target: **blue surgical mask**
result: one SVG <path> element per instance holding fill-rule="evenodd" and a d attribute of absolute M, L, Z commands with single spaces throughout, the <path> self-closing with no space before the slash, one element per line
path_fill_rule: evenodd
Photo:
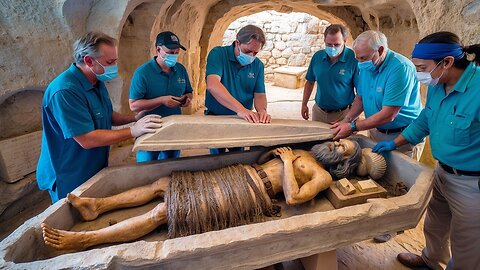
<path fill-rule="evenodd" d="M 377 65 L 380 59 L 380 57 L 377 58 L 376 63 L 373 63 L 373 56 L 375 53 L 375 51 L 373 55 L 372 53 L 372 59 L 367 61 L 362 62 L 358 62 L 358 67 L 360 71 L 367 71 L 374 72 L 377 67 Z"/>
<path fill-rule="evenodd" d="M 331 57 L 334 58 L 338 56 L 341 53 L 342 49 L 343 46 L 341 45 L 337 47 L 331 47 L 327 46 L 325 49 L 326 54 Z"/>
<path fill-rule="evenodd" d="M 416 77 L 419 82 L 423 84 L 428 85 L 434 86 L 437 85 L 440 79 L 443 75 L 445 70 L 443 70 L 441 75 L 439 77 L 435 78 L 433 78 L 431 74 L 439 65 L 439 64 L 444 61 L 442 60 L 429 72 L 416 72 Z"/>
<path fill-rule="evenodd" d="M 171 67 L 175 66 L 175 65 L 177 62 L 178 54 L 170 54 L 166 53 L 166 55 L 163 59 L 163 63 L 164 62 L 166 66 Z"/>
<path fill-rule="evenodd" d="M 254 61 L 256 57 L 254 56 L 249 55 L 242 52 L 240 48 L 239 49 L 240 54 L 237 57 L 238 62 L 243 66 L 249 65 L 250 64 Z"/>
<path fill-rule="evenodd" d="M 101 81 L 108 81 L 112 80 L 118 76 L 118 65 L 116 64 L 108 66 L 104 66 L 101 64 L 95 59 L 94 59 L 99 65 L 103 67 L 104 71 L 104 73 L 102 74 L 96 74 L 92 69 L 92 71 L 96 76 L 97 79 Z"/>

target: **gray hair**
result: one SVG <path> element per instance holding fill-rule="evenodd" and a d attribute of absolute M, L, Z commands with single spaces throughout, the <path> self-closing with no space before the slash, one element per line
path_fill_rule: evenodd
<path fill-rule="evenodd" d="M 355 146 L 353 154 L 346 158 L 333 146 L 334 142 L 327 142 L 313 146 L 311 150 L 312 154 L 316 160 L 325 166 L 334 178 L 339 179 L 346 177 L 353 172 L 359 164 L 361 157 L 361 149 L 359 145 L 356 141 L 352 141 Z"/>
<path fill-rule="evenodd" d="M 254 39 L 258 41 L 262 44 L 262 46 L 265 44 L 266 40 L 265 35 L 262 29 L 256 26 L 252 25 L 246 25 L 239 30 L 236 36 L 236 38 L 241 44 L 245 44 L 249 43 L 252 39 Z"/>
<path fill-rule="evenodd" d="M 354 40 L 353 44 L 353 48 L 355 48 L 358 43 L 361 42 L 368 42 L 369 47 L 373 49 L 375 51 L 382 47 L 386 50 L 388 49 L 388 44 L 386 36 L 382 32 L 373 30 L 369 30 L 362 33 Z"/>
<path fill-rule="evenodd" d="M 75 63 L 80 64 L 84 62 L 83 58 L 88 55 L 92 57 L 99 57 L 99 49 L 101 44 L 104 44 L 112 46 L 116 46 L 116 41 L 114 38 L 107 35 L 101 32 L 97 32 L 89 32 L 87 33 L 76 41 L 73 46 L 73 55 Z"/>

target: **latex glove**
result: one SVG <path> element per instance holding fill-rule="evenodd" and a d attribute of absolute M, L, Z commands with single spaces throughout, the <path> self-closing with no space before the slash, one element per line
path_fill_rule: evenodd
<path fill-rule="evenodd" d="M 378 143 L 373 147 L 372 152 L 377 153 L 388 152 L 396 149 L 396 146 L 394 140 L 389 140 L 391 141 L 382 141 Z"/>
<path fill-rule="evenodd" d="M 132 137 L 136 138 L 146 133 L 151 133 L 155 132 L 155 130 L 161 127 L 162 127 L 162 121 L 161 116 L 152 114 L 153 115 L 148 115 L 143 117 L 139 120 L 132 126 L 131 125 L 130 130 Z"/>

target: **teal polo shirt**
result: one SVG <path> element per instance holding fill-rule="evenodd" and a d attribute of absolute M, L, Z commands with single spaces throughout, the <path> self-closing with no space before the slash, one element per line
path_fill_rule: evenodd
<path fill-rule="evenodd" d="M 314 54 L 309 65 L 306 76 L 306 80 L 310 82 L 317 82 L 317 90 L 315 98 L 315 102 L 320 108 L 330 110 L 342 109 L 353 103 L 354 97 L 355 97 L 354 88 L 358 81 L 358 61 L 356 60 L 354 52 L 349 48 L 345 47 L 345 48 L 338 60 L 334 63 L 330 62 L 329 57 L 323 49 Z"/>
<path fill-rule="evenodd" d="M 254 93 L 265 93 L 264 72 L 264 64 L 257 58 L 250 64 L 245 66 L 241 66 L 234 55 L 234 44 L 228 46 L 216 47 L 211 50 L 207 58 L 206 72 L 206 76 L 214 74 L 220 76 L 221 82 L 232 96 L 238 101 L 247 109 L 253 109 Z M 216 115 L 234 115 L 237 113 L 221 105 L 207 90 L 205 104 L 208 111 Z"/>
<path fill-rule="evenodd" d="M 357 94 L 362 97 L 364 111 L 367 118 L 379 112 L 383 106 L 400 106 L 401 108 L 398 114 L 393 121 L 377 128 L 389 129 L 405 127 L 418 117 L 422 109 L 420 93 L 420 85 L 416 78 L 416 69 L 412 62 L 404 56 L 393 51 L 389 50 L 384 61 L 378 68 L 373 71 L 359 71 L 359 79 L 357 87 Z"/>
<path fill-rule="evenodd" d="M 438 160 L 456 169 L 470 171 L 478 171 L 480 166 L 480 67 L 476 66 L 473 63 L 468 66 L 450 92 L 446 95 L 444 85 L 429 86 L 427 96 L 425 108 L 420 115 L 407 129 L 402 132 L 403 137 L 408 141 L 414 144 L 419 142 L 428 135 L 430 135 L 430 140 L 432 155 Z"/>
<path fill-rule="evenodd" d="M 112 129 L 112 104 L 107 90 L 103 82 L 99 81 L 96 86 L 92 85 L 78 68 L 73 63 L 69 68 L 52 81 L 47 88 L 42 101 L 42 119 L 43 129 L 41 150 L 36 173 L 38 185 L 41 190 L 52 190 L 58 194 L 58 198 L 62 198 L 108 165 L 109 146 L 85 149 L 76 142 L 73 137 L 87 133 L 97 129 Z"/>
<path fill-rule="evenodd" d="M 192 93 L 193 89 L 192 89 L 188 74 L 184 66 L 180 63 L 176 63 L 175 66 L 171 67 L 171 72 L 167 73 L 163 71 L 156 61 L 156 56 L 135 70 L 131 83 L 130 88 L 129 98 L 133 100 L 144 99 L 152 99 L 157 97 L 170 95 L 175 96 L 181 96 L 187 93 Z M 172 108 L 162 105 L 154 109 L 146 112 L 146 114 L 157 114 L 163 116 L 181 114 L 181 110 L 180 106 Z"/>

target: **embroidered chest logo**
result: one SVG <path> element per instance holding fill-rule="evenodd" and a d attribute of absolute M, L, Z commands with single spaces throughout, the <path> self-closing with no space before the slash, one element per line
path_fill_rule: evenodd
<path fill-rule="evenodd" d="M 377 86 L 376 88 L 376 92 L 380 93 L 383 92 L 383 88 L 381 86 Z"/>
<path fill-rule="evenodd" d="M 185 84 L 185 80 L 186 79 L 182 78 L 179 77 L 177 81 L 177 82 L 181 84 Z"/>
<path fill-rule="evenodd" d="M 345 75 L 345 69 L 340 69 L 339 71 L 339 75 Z"/>
<path fill-rule="evenodd" d="M 253 78 L 251 79 L 255 78 L 255 74 L 253 72 L 249 72 L 248 74 L 248 78 Z"/>

